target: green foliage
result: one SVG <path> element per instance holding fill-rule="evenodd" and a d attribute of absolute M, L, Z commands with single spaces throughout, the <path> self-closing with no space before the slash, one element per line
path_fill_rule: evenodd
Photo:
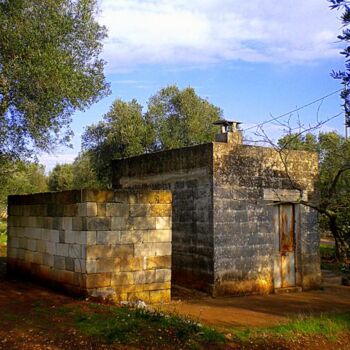
<path fill-rule="evenodd" d="M 92 166 L 101 181 L 108 185 L 111 176 L 110 163 L 112 159 L 132 156 L 141 154 L 145 152 L 150 148 L 153 141 L 152 136 L 152 128 L 150 128 L 142 114 L 142 106 L 135 100 L 128 102 L 117 99 L 112 105 L 109 111 L 98 124 L 89 126 L 83 136 L 82 141 L 82 147 L 87 152 L 90 157 Z"/>
<path fill-rule="evenodd" d="M 90 157 L 92 167 L 95 171 L 99 180 L 108 186 L 110 182 L 110 164 L 113 159 L 134 156 L 152 151 L 169 149 L 188 146 L 213 141 L 216 128 L 211 124 L 222 116 L 221 110 L 196 94 L 193 88 L 188 88 L 181 90 L 175 86 L 167 86 L 149 99 L 147 112 L 143 114 L 141 105 L 135 100 L 128 102 L 117 99 L 113 104 L 110 110 L 97 125 L 89 126 L 83 136 L 83 149 Z"/>
<path fill-rule="evenodd" d="M 8 162 L 6 169 L 6 176 L 0 176 L 0 209 L 3 213 L 6 212 L 7 196 L 13 194 L 22 194 L 38 192 L 43 192 L 47 190 L 47 179 L 45 173 L 44 167 L 36 163 L 18 161 L 16 162 Z"/>
<path fill-rule="evenodd" d="M 168 149 L 184 147 L 203 143 L 213 141 L 216 130 L 212 123 L 221 118 L 221 110 L 196 94 L 194 89 L 190 87 L 181 90 L 176 86 L 169 86 L 162 89 L 155 95 L 150 98 L 148 105 L 148 111 L 146 114 L 146 118 L 154 127 L 156 135 L 155 146 L 160 149 Z"/>
<path fill-rule="evenodd" d="M 95 173 L 93 169 L 92 169 L 90 157 L 85 153 L 80 153 L 73 163 L 73 176 L 72 189 L 92 188 L 96 189 L 104 187 L 98 180 Z"/>
<path fill-rule="evenodd" d="M 283 149 L 294 149 L 312 151 L 318 151 L 320 160 L 319 167 L 320 176 L 317 185 L 320 197 L 319 201 L 313 206 L 318 210 L 321 215 L 321 226 L 325 229 L 331 230 L 336 242 L 337 257 L 346 260 L 346 254 L 349 254 L 348 250 L 349 246 L 347 242 L 350 238 L 350 142 L 340 135 L 335 132 L 319 133 L 318 138 L 310 133 L 303 136 L 296 134 L 287 135 L 278 141 L 278 145 Z"/>
<path fill-rule="evenodd" d="M 330 260 L 337 258 L 336 257 L 335 247 L 330 245 L 325 244 L 321 244 L 320 247 L 320 253 L 321 259 L 325 259 Z"/>
<path fill-rule="evenodd" d="M 303 150 L 308 151 L 315 152 L 319 151 L 319 147 L 317 137 L 310 133 L 308 133 L 304 135 L 302 134 L 290 134 L 286 135 L 278 140 L 278 146 L 282 149 L 286 149 Z"/>
<path fill-rule="evenodd" d="M 235 336 L 244 342 L 262 337 L 270 336 L 274 337 L 279 336 L 285 339 L 295 339 L 304 335 L 322 335 L 329 339 L 336 340 L 338 335 L 343 332 L 348 332 L 350 329 L 350 314 L 348 313 L 332 315 L 334 314 L 326 314 L 319 316 L 300 316 L 293 319 L 290 322 L 273 327 L 253 329 L 247 329 L 240 331 L 234 331 Z"/>
<path fill-rule="evenodd" d="M 7 225 L 6 221 L 0 220 L 0 245 L 3 245 L 7 243 Z"/>
<path fill-rule="evenodd" d="M 90 304 L 90 310 L 82 310 L 78 307 L 70 308 L 65 307 L 56 309 L 56 312 L 63 315 L 69 315 L 74 318 L 76 326 L 82 334 L 111 343 L 115 342 L 125 344 L 142 347 L 146 344 L 161 347 L 170 343 L 178 344 L 178 348 L 194 347 L 199 344 L 222 344 L 226 342 L 225 336 L 211 328 L 202 325 L 190 319 L 174 315 L 169 315 L 159 312 L 140 309 L 132 309 L 123 307 L 107 306 L 95 304 Z"/>
<path fill-rule="evenodd" d="M 90 159 L 86 153 L 81 153 L 77 157 L 72 164 L 57 164 L 50 173 L 48 179 L 48 187 L 50 191 L 58 191 L 78 189 L 87 188 L 94 188 L 96 189 L 104 186 L 97 180 L 95 173 L 92 168 L 90 163 Z"/>
<path fill-rule="evenodd" d="M 194 345 L 198 343 L 205 343 L 212 344 L 225 343 L 225 337 L 213 329 L 199 324 L 190 319 L 185 318 L 173 315 L 166 315 L 159 312 L 153 312 L 146 310 L 115 307 L 97 306 L 97 310 L 92 313 L 81 312 L 80 310 L 71 310 L 75 316 L 76 325 L 81 332 L 87 335 L 99 338 L 109 342 L 117 342 L 127 344 L 151 344 L 161 346 L 171 341 L 179 342 L 179 344 Z"/>
<path fill-rule="evenodd" d="M 110 91 L 103 74 L 104 63 L 99 57 L 102 47 L 102 41 L 106 36 L 105 28 L 100 26 L 95 20 L 96 0 L 2 0 L 0 6 L 0 165 L 8 157 L 21 157 L 30 155 L 34 149 L 48 150 L 57 142 L 68 143 L 71 133 L 68 127 L 74 110 L 84 110 Z M 61 137 L 61 130 L 65 131 Z"/>
<path fill-rule="evenodd" d="M 49 175 L 48 182 L 48 187 L 50 191 L 60 191 L 73 189 L 73 165 L 71 164 L 57 164 L 50 173 Z"/>

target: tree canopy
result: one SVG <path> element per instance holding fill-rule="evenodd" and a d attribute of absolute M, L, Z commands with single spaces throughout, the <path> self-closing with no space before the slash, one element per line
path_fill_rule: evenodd
<path fill-rule="evenodd" d="M 213 141 L 215 133 L 215 128 L 212 123 L 221 118 L 222 113 L 220 109 L 196 94 L 194 89 L 190 87 L 181 90 L 176 86 L 169 86 L 162 89 L 149 99 L 147 112 L 143 113 L 141 105 L 134 99 L 128 103 L 118 98 L 112 105 L 109 111 L 99 123 L 88 127 L 82 137 L 82 148 L 90 157 L 92 167 L 96 173 L 99 180 L 108 185 L 110 181 L 110 164 L 113 159 L 128 157 L 159 150 L 183 147 Z"/>
<path fill-rule="evenodd" d="M 307 203 L 322 214 L 322 219 L 321 224 L 328 229 L 330 229 L 336 241 L 338 256 L 344 262 L 348 253 L 350 238 L 350 142 L 340 135 L 335 132 L 329 132 L 327 133 L 320 133 L 317 137 L 310 133 L 305 135 L 293 134 L 287 135 L 283 137 L 278 141 L 278 145 L 283 149 L 292 149 L 312 151 L 317 151 L 319 154 L 319 179 L 317 185 L 317 189 L 319 192 L 319 198 L 316 203 Z"/>
<path fill-rule="evenodd" d="M 22 194 L 47 191 L 47 178 L 46 178 L 44 166 L 35 163 L 19 161 L 9 163 L 6 164 L 6 176 L 0 177 L 0 218 L 6 214 L 7 196 L 11 194 Z"/>
<path fill-rule="evenodd" d="M 99 57 L 102 47 L 102 41 L 106 36 L 106 30 L 95 21 L 96 0 L 2 0 L 0 4 L 0 161 L 10 158 L 28 156 L 35 149 L 49 150 L 56 142 L 68 143 L 71 135 L 69 127 L 73 111 L 83 110 L 110 92 L 103 73 L 104 61 Z"/>

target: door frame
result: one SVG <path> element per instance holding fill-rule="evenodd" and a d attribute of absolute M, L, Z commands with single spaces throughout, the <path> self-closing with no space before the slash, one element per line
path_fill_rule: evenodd
<path fill-rule="evenodd" d="M 280 245 L 280 206 L 287 204 L 293 205 L 294 221 L 294 252 L 295 274 L 295 287 L 301 286 L 301 273 L 300 269 L 301 245 L 300 237 L 301 232 L 300 209 L 300 204 L 298 203 L 286 201 L 287 202 L 280 202 L 274 203 L 273 208 L 273 227 L 274 241 L 273 268 L 273 277 L 274 289 L 278 289 L 282 288 L 281 260 Z"/>

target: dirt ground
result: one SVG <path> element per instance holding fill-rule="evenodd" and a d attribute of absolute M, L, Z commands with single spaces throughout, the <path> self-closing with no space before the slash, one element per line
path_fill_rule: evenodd
<path fill-rule="evenodd" d="M 231 327 L 266 327 L 275 325 L 287 321 L 290 317 L 301 314 L 306 315 L 315 315 L 325 313 L 350 312 L 350 287 L 328 284 L 321 290 L 298 293 L 282 294 L 274 294 L 262 296 L 228 297 L 213 298 L 201 293 L 195 293 L 185 290 L 180 291 L 176 290 L 173 294 L 173 299 L 172 303 L 161 307 L 165 310 L 172 311 L 180 314 L 187 315 L 202 322 L 224 330 Z"/>
<path fill-rule="evenodd" d="M 177 288 L 173 293 L 173 300 L 170 304 L 159 306 L 162 310 L 188 316 L 205 324 L 211 325 L 225 332 L 234 327 L 264 327 L 286 322 L 290 316 L 302 314 L 306 315 L 333 312 L 350 312 L 350 287 L 326 283 L 325 288 L 321 290 L 299 293 L 262 296 L 228 297 L 212 298 L 205 294 Z M 0 257 L 0 349 L 107 349 L 124 349 L 125 347 L 118 345 L 105 345 L 92 343 L 81 336 L 76 335 L 74 328 L 69 324 L 63 324 L 61 319 L 53 317 L 50 324 L 45 323 L 33 311 L 38 303 L 43 304 L 53 309 L 63 306 L 81 304 L 83 305 L 86 301 L 77 300 L 37 285 L 26 282 L 6 279 L 3 273 L 5 269 L 5 259 Z M 329 282 L 333 283 L 335 279 L 330 276 Z"/>

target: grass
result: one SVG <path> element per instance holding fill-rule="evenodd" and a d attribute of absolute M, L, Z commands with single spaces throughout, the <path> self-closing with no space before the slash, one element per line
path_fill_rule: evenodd
<path fill-rule="evenodd" d="M 76 308 L 57 310 L 57 312 L 65 315 L 69 314 L 73 317 L 76 328 L 84 335 L 102 340 L 109 343 L 134 344 L 132 345 L 152 344 L 158 347 L 162 347 L 170 342 L 182 347 L 195 349 L 202 348 L 203 344 L 223 344 L 227 341 L 224 335 L 211 328 L 202 325 L 190 319 L 174 315 L 168 315 L 160 312 L 141 309 L 135 309 L 125 308 L 95 304 L 91 304 L 89 311 Z"/>
<path fill-rule="evenodd" d="M 307 336 L 318 335 L 326 337 L 327 339 L 336 341 L 339 334 L 350 331 L 350 313 L 345 313 L 343 314 L 326 314 L 318 316 L 300 316 L 294 319 L 292 319 L 287 323 L 272 327 L 253 329 L 247 329 L 239 331 L 233 333 L 240 341 L 245 342 L 261 338 L 272 337 L 270 338 L 280 337 L 287 340 L 295 339 L 301 336 Z"/>

